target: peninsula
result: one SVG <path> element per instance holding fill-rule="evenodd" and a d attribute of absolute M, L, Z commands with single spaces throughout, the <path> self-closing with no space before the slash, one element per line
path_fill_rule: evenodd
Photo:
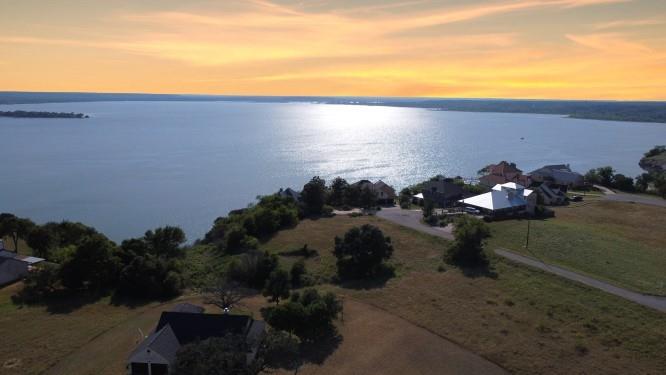
<path fill-rule="evenodd" d="M 89 118 L 89 116 L 82 113 L 66 112 L 57 112 L 35 111 L 27 111 L 17 110 L 15 111 L 0 111 L 0 117 L 6 117 L 29 118 L 78 118 L 80 119 L 85 118 Z"/>

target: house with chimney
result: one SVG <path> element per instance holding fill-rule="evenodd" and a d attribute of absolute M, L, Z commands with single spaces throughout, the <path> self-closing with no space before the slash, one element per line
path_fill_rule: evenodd
<path fill-rule="evenodd" d="M 487 166 L 484 172 L 487 173 L 479 178 L 479 183 L 489 188 L 499 185 L 512 182 L 524 186 L 531 186 L 531 181 L 530 176 L 522 174 L 522 170 L 518 169 L 515 163 L 510 163 L 506 161 L 501 161 L 500 163 Z"/>

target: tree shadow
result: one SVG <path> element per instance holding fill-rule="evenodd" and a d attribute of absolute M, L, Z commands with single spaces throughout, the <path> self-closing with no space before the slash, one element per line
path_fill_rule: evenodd
<path fill-rule="evenodd" d="M 314 342 L 309 342 L 301 344 L 301 357 L 304 362 L 314 363 L 319 365 L 323 363 L 329 356 L 335 352 L 342 342 L 343 338 L 334 327 L 333 327 Z"/>
<path fill-rule="evenodd" d="M 385 286 L 388 281 L 396 276 L 395 268 L 393 266 L 385 264 L 381 264 L 377 271 L 375 271 L 374 275 L 368 278 L 357 279 L 353 278 L 347 278 L 347 277 L 340 279 L 339 278 L 332 280 L 342 288 L 358 290 L 367 290 L 381 288 Z"/>
<path fill-rule="evenodd" d="M 51 293 L 47 296 L 33 299 L 28 298 L 19 292 L 11 297 L 14 304 L 21 306 L 45 306 L 48 314 L 69 314 L 87 305 L 95 303 L 109 294 L 107 293 L 87 293 L 75 291 L 62 290 L 58 290 Z"/>
<path fill-rule="evenodd" d="M 484 277 L 493 279 L 497 279 L 498 275 L 494 268 L 487 264 L 485 265 L 480 265 L 472 267 L 461 267 L 461 270 L 464 276 L 470 278 L 475 278 Z"/>

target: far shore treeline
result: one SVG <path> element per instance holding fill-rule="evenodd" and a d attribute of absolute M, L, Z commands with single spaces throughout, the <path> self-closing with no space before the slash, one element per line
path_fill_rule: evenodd
<path fill-rule="evenodd" d="M 90 117 L 82 113 L 66 112 L 56 112 L 34 111 L 29 111 L 17 110 L 15 111 L 0 111 L 0 117 L 30 118 L 76 118 L 78 119 L 87 118 Z"/>
<path fill-rule="evenodd" d="M 513 113 L 551 114 L 569 116 L 573 118 L 603 120 L 666 123 L 666 102 L 656 101 L 619 101 L 585 100 L 533 100 L 511 99 L 467 99 L 372 97 L 337 97 L 315 96 L 247 96 L 201 95 L 153 94 L 57 92 L 0 92 L 0 104 L 26 104 L 111 101 L 231 101 L 277 103 L 298 102 L 333 104 L 381 106 L 420 108 L 448 111 Z"/>

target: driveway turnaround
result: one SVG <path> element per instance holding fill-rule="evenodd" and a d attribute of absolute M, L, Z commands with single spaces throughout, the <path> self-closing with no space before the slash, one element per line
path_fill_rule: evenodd
<path fill-rule="evenodd" d="M 525 256 L 503 249 L 496 249 L 495 253 L 514 262 L 520 263 L 552 273 L 570 280 L 575 281 L 620 297 L 645 306 L 664 312 L 666 312 L 666 297 L 661 297 L 642 294 L 633 291 L 618 287 L 609 283 L 587 276 L 556 266 L 547 264 L 537 259 Z"/>
<path fill-rule="evenodd" d="M 398 207 L 390 207 L 388 208 L 384 208 L 376 213 L 376 216 L 403 226 L 407 227 L 436 236 L 451 240 L 454 239 L 452 232 L 452 225 L 443 228 L 441 227 L 434 227 L 421 223 L 422 215 L 422 210 L 404 210 Z"/>
<path fill-rule="evenodd" d="M 662 207 L 666 207 L 666 200 L 659 197 L 653 197 L 635 194 L 619 193 L 605 187 L 598 185 L 593 186 L 601 190 L 604 194 L 604 199 L 611 201 L 615 201 L 633 203 L 638 203 L 642 204 L 658 206 Z"/>

